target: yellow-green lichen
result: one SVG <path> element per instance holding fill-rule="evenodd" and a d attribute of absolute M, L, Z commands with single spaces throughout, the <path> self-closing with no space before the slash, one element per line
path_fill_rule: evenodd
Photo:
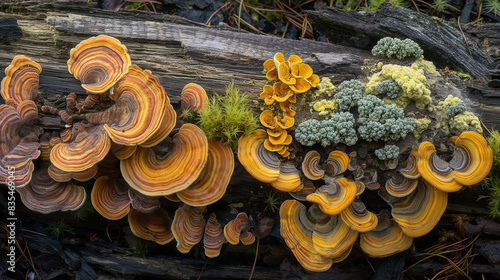
<path fill-rule="evenodd" d="M 393 79 L 402 89 L 402 93 L 395 99 L 384 98 L 385 103 L 396 104 L 398 107 L 403 108 L 407 106 L 411 101 L 414 101 L 417 108 L 422 109 L 431 102 L 430 91 L 426 86 L 427 82 L 423 69 L 415 69 L 411 67 L 389 64 L 382 67 L 381 71 L 371 76 L 366 86 L 366 93 L 371 94 L 377 94 L 376 85 L 385 80 Z"/>
<path fill-rule="evenodd" d="M 432 62 L 430 61 L 424 60 L 423 57 L 418 58 L 411 66 L 414 69 L 422 69 L 425 73 L 433 75 L 437 73 L 436 68 Z"/>
<path fill-rule="evenodd" d="M 449 122 L 449 127 L 450 125 L 451 130 L 457 134 L 461 134 L 463 132 L 468 130 L 470 126 L 474 128 L 479 132 L 482 133 L 482 128 L 479 119 L 471 112 L 466 111 L 458 114 L 452 118 Z"/>
<path fill-rule="evenodd" d="M 422 132 L 426 130 L 431 122 L 431 120 L 427 118 L 421 118 L 419 119 L 415 119 L 416 125 L 416 126 L 413 132 L 414 137 L 417 138 L 421 135 Z"/>
<path fill-rule="evenodd" d="M 315 103 L 313 106 L 314 110 L 318 111 L 319 113 L 319 115 L 326 115 L 330 113 L 332 114 L 338 111 L 339 110 L 339 106 L 335 99 L 331 100 L 326 100 L 324 99 L 320 101 Z"/>
<path fill-rule="evenodd" d="M 327 96 L 331 96 L 336 92 L 336 88 L 335 87 L 332 83 L 330 78 L 326 77 L 323 77 L 319 83 L 317 85 L 316 96 L 318 96 L 326 94 Z"/>

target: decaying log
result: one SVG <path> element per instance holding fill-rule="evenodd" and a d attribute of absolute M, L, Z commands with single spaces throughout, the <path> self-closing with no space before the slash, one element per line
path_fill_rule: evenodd
<path fill-rule="evenodd" d="M 464 70 L 484 81 L 488 80 L 489 70 L 494 67 L 493 60 L 481 51 L 475 42 L 470 38 L 465 41 L 463 35 L 459 29 L 437 18 L 433 18 L 422 13 L 396 6 L 387 1 L 381 5 L 376 13 L 347 12 L 337 8 L 330 8 L 320 11 L 308 11 L 309 16 L 315 24 L 316 29 L 328 37 L 330 42 L 370 50 L 380 38 L 387 37 L 410 38 L 419 44 L 424 51 L 424 57 L 431 60 L 442 68 L 447 67 Z"/>

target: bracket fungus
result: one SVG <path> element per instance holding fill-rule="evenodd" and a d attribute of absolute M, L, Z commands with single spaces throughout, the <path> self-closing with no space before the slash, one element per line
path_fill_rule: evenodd
<path fill-rule="evenodd" d="M 224 235 L 222 226 L 217 220 L 215 213 L 211 213 L 209 218 L 206 224 L 205 230 L 203 238 L 205 255 L 210 258 L 214 258 L 218 256 L 223 245 L 226 241 Z"/>
<path fill-rule="evenodd" d="M 141 193 L 137 191 L 132 188 L 128 188 L 128 195 L 130 199 L 130 204 L 132 208 L 139 212 L 144 213 L 150 213 L 155 211 L 161 207 L 161 204 L 158 196 L 148 196 Z"/>
<path fill-rule="evenodd" d="M 219 142 L 210 141 L 208 144 L 208 156 L 207 161 L 203 170 L 196 181 L 194 182 L 186 189 L 177 193 L 177 197 L 186 204 L 193 206 L 205 206 L 213 203 L 219 200 L 225 193 L 234 169 L 234 158 L 233 153 L 230 147 Z"/>
<path fill-rule="evenodd" d="M 171 229 L 171 221 L 167 212 L 160 208 L 155 211 L 151 213 L 142 213 L 132 208 L 131 208 L 128 216 L 128 220 L 130 228 L 134 234 L 136 236 L 143 239 L 150 240 L 162 245 L 168 243 L 174 239 Z"/>
<path fill-rule="evenodd" d="M 124 178 L 130 186 L 145 195 L 154 196 L 169 195 L 183 190 L 187 188 L 197 179 L 206 163 L 208 155 L 208 142 L 203 130 L 192 124 L 184 124 L 173 138 L 173 147 L 168 155 L 163 158 L 157 156 L 151 148 L 138 147 L 135 153 L 130 157 L 121 161 L 121 171 Z"/>
<path fill-rule="evenodd" d="M 341 214 L 342 220 L 352 229 L 358 232 L 367 232 L 373 230 L 377 226 L 378 220 L 376 215 L 372 212 L 368 211 L 364 203 L 357 197 Z"/>
<path fill-rule="evenodd" d="M 69 72 L 74 75 L 74 77 L 82 82 L 82 87 L 89 92 L 95 94 L 102 93 L 108 90 L 121 78 L 127 73 L 131 64 L 130 56 L 127 52 L 127 48 L 118 40 L 112 37 L 101 35 L 100 36 L 92 37 L 81 42 L 70 51 L 70 58 L 67 63 Z"/>
<path fill-rule="evenodd" d="M 308 195 L 307 200 L 311 202 L 317 203 L 323 212 L 330 215 L 338 215 L 348 207 L 354 200 L 356 196 L 357 192 L 357 187 L 356 183 L 345 178 L 341 178 L 335 181 L 334 181 L 327 185 L 324 185 L 316 190 L 316 192 Z"/>
<path fill-rule="evenodd" d="M 202 238 L 205 227 L 205 221 L 203 217 L 203 212 L 205 211 L 205 207 L 193 207 L 188 205 L 184 205 L 178 208 L 175 213 L 174 219 L 172 223 L 172 232 L 174 237 L 177 242 L 177 248 L 179 252 L 184 253 L 188 253 L 192 247 L 200 242 Z"/>
<path fill-rule="evenodd" d="M 304 174 L 308 179 L 313 180 L 317 180 L 321 179 L 324 175 L 325 171 L 322 168 L 319 163 L 320 161 L 320 155 L 317 151 L 313 150 L 310 150 L 306 155 L 302 163 L 302 170 Z"/>
<path fill-rule="evenodd" d="M 130 200 L 128 193 L 129 187 L 124 180 L 102 176 L 95 181 L 91 195 L 91 201 L 94 209 L 107 219 L 112 220 L 118 220 L 126 216 L 130 210 Z"/>
<path fill-rule="evenodd" d="M 82 182 L 87 181 L 93 178 L 97 173 L 98 169 L 98 165 L 96 164 L 85 170 L 80 171 L 70 172 L 65 171 L 58 168 L 53 164 L 51 164 L 48 169 L 48 173 L 53 180 L 60 182 L 67 182 L 73 179 Z"/>
<path fill-rule="evenodd" d="M 44 214 L 51 213 L 57 211 L 74 211 L 80 208 L 86 200 L 86 193 L 83 187 L 74 185 L 72 182 L 61 183 L 55 181 L 48 175 L 46 166 L 41 168 L 33 173 L 33 178 L 29 184 L 23 187 L 17 189 L 18 192 L 24 205 L 31 210 Z"/>
<path fill-rule="evenodd" d="M 189 108 L 195 112 L 201 111 L 205 106 L 208 100 L 208 97 L 204 88 L 197 84 L 193 83 L 188 83 L 183 89 L 181 93 L 181 105 L 183 109 Z"/>
<path fill-rule="evenodd" d="M 50 158 L 51 163 L 56 167 L 67 172 L 76 172 L 86 170 L 92 167 L 104 158 L 107 154 L 111 146 L 111 141 L 102 126 L 96 126 L 80 132 L 72 142 L 68 143 L 61 143 L 52 148 Z"/>
<path fill-rule="evenodd" d="M 412 245 L 413 239 L 403 233 L 400 226 L 395 221 L 390 219 L 390 214 L 387 210 L 383 210 L 377 215 L 378 223 L 374 230 L 360 234 L 360 248 L 369 256 L 379 258 L 385 257 L 404 251 Z"/>
<path fill-rule="evenodd" d="M 387 181 L 385 185 L 387 192 L 391 195 L 395 197 L 404 197 L 412 193 L 416 188 L 418 184 L 419 179 L 410 179 L 406 177 L 401 173 L 396 173 L 395 175 L 388 180 Z"/>
<path fill-rule="evenodd" d="M 292 191 L 293 192 L 300 191 L 302 187 L 301 182 L 299 171 L 293 164 L 284 162 L 280 166 L 280 172 L 278 178 L 274 181 L 269 184 L 276 189 L 281 191 L 288 192 Z"/>
<path fill-rule="evenodd" d="M 135 65 L 131 65 L 129 71 L 124 77 L 117 81 L 113 88 L 114 94 L 110 96 L 116 103 L 104 112 L 85 114 L 85 118 L 91 123 L 96 124 L 104 124 L 104 128 L 114 143 L 129 146 L 141 145 L 146 141 L 161 128 L 161 136 L 166 137 L 175 125 L 175 121 L 176 115 L 169 101 L 167 94 L 157 78 L 148 70 L 143 70 Z M 167 122 L 165 126 L 164 120 L 165 116 Z"/>
<path fill-rule="evenodd" d="M 237 217 L 226 224 L 223 229 L 224 235 L 227 241 L 228 242 L 233 245 L 237 245 L 241 241 L 245 245 L 249 245 L 255 242 L 255 236 L 247 230 L 251 229 L 250 228 L 250 220 L 246 213 L 242 212 L 238 213 Z"/>
<path fill-rule="evenodd" d="M 19 55 L 14 57 L 10 65 L 5 70 L 6 75 L 1 82 L 1 94 L 4 100 L 12 99 L 15 103 L 19 103 L 25 100 L 34 100 L 38 97 L 39 75 L 41 73 L 42 69 L 40 65 L 32 60 L 22 55 Z"/>

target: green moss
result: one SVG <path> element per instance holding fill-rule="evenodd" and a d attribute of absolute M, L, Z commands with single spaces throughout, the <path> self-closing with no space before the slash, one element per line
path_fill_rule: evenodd
<path fill-rule="evenodd" d="M 65 223 L 64 219 L 61 219 L 61 220 L 54 222 L 49 223 L 47 227 L 47 230 L 57 239 L 69 235 L 75 235 L 74 228 L 69 225 Z"/>
<path fill-rule="evenodd" d="M 209 140 L 218 140 L 229 146 L 235 151 L 237 150 L 237 143 L 239 138 L 243 135 L 247 135 L 254 131 L 257 127 L 257 121 L 252 111 L 248 109 L 248 99 L 247 95 L 240 93 L 239 89 L 234 87 L 234 82 L 231 82 L 226 88 L 224 95 L 215 94 L 211 100 L 207 104 L 205 108 L 199 113 L 198 125 L 205 133 Z"/>
<path fill-rule="evenodd" d="M 148 243 L 145 241 L 141 239 L 134 239 L 128 242 L 130 252 L 131 251 L 132 256 L 140 257 L 144 258 L 147 257 L 148 251 Z"/>
<path fill-rule="evenodd" d="M 431 122 L 431 120 L 427 118 L 423 118 L 419 119 L 415 119 L 416 125 L 416 127 L 414 131 L 413 130 L 413 134 L 415 138 L 419 138 L 422 132 L 426 130 Z"/>
<path fill-rule="evenodd" d="M 402 91 L 396 99 L 384 98 L 384 102 L 391 104 L 395 104 L 401 108 L 405 108 L 410 102 L 414 101 L 417 108 L 422 109 L 431 102 L 430 91 L 426 86 L 427 82 L 423 69 L 415 69 L 411 67 L 390 64 L 382 66 L 381 71 L 371 76 L 366 86 L 366 93 L 371 94 L 377 94 L 376 86 L 383 81 L 392 79 L 401 87 Z"/>
<path fill-rule="evenodd" d="M 493 153 L 493 164 L 490 172 L 487 176 L 481 183 L 482 187 L 489 190 L 490 194 L 489 196 L 485 196 L 479 197 L 488 199 L 488 203 L 489 215 L 493 218 L 500 219 L 500 134 L 497 130 L 492 130 L 489 137 L 488 136 L 487 141 Z"/>
<path fill-rule="evenodd" d="M 450 73 L 457 75 L 460 79 L 465 81 L 469 81 L 473 79 L 471 75 L 468 73 L 461 71 L 450 71 Z"/>

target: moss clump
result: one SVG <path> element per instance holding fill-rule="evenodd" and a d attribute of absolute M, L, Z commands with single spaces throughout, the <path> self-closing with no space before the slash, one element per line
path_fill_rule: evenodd
<path fill-rule="evenodd" d="M 492 150 L 493 154 L 493 164 L 490 172 L 486 178 L 481 182 L 481 186 L 489 190 L 491 195 L 485 198 L 489 199 L 488 203 L 489 213 L 491 217 L 496 219 L 500 219 L 500 134 L 497 130 L 492 130 L 490 135 L 487 139 L 487 141 Z"/>
<path fill-rule="evenodd" d="M 209 140 L 218 140 L 229 146 L 235 151 L 237 150 L 237 143 L 239 138 L 243 135 L 247 135 L 254 131 L 257 127 L 257 120 L 249 108 L 248 99 L 247 95 L 240 93 L 239 89 L 235 88 L 233 81 L 226 88 L 224 95 L 215 94 L 207 105 L 199 114 L 198 125 L 205 133 Z"/>
<path fill-rule="evenodd" d="M 366 93 L 371 94 L 377 94 L 376 86 L 380 83 L 386 80 L 394 80 L 396 83 L 402 90 L 396 99 L 384 98 L 385 103 L 396 104 L 398 107 L 403 108 L 407 106 L 411 101 L 414 101 L 417 108 L 422 109 L 431 102 L 430 91 L 426 86 L 427 82 L 423 69 L 415 69 L 411 67 L 389 64 L 382 67 L 381 71 L 371 76 L 366 86 Z"/>

